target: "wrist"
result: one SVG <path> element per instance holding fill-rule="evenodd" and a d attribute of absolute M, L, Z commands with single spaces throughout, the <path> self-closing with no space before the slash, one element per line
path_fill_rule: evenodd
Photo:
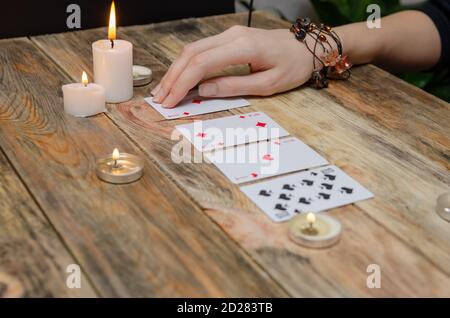
<path fill-rule="evenodd" d="M 383 49 L 383 42 L 382 29 L 369 29 L 364 21 L 359 23 L 355 23 L 338 27 L 335 30 L 341 39 L 343 47 L 343 52 L 351 57 L 353 64 L 365 64 L 374 62 L 381 53 Z"/>
<path fill-rule="evenodd" d="M 302 42 L 313 57 L 313 71 L 311 77 L 311 81 L 317 89 L 328 87 L 328 83 L 330 79 L 348 79 L 350 75 L 350 69 L 352 65 L 349 60 L 348 55 L 343 52 L 342 42 L 340 37 L 332 27 L 322 24 L 317 25 L 308 18 L 298 18 L 295 23 L 291 26 L 290 30 L 295 36 L 298 41 Z"/>

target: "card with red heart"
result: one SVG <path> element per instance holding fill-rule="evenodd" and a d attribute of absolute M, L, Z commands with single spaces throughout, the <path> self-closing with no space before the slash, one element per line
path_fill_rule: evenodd
<path fill-rule="evenodd" d="M 256 112 L 245 114 L 232 116 L 204 121 L 198 121 L 188 124 L 176 126 L 177 130 L 194 145 L 195 148 L 201 152 L 230 147 L 265 140 L 276 139 L 290 135 L 289 133 L 277 124 L 273 119 L 261 112 Z"/>
<path fill-rule="evenodd" d="M 308 146 L 295 137 L 288 137 L 279 140 L 265 141 L 214 151 L 206 154 L 206 158 L 210 161 L 233 183 L 238 184 L 303 170 L 323 166 L 329 162 Z"/>

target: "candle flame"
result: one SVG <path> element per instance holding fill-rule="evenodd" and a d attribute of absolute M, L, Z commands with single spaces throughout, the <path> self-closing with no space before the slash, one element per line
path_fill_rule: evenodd
<path fill-rule="evenodd" d="M 88 77 L 85 71 L 83 71 L 82 78 L 82 83 L 85 87 L 86 86 L 88 85 Z"/>
<path fill-rule="evenodd" d="M 310 224 L 310 225 L 315 223 L 316 221 L 316 217 L 314 213 L 308 213 L 306 218 L 308 223 Z"/>
<path fill-rule="evenodd" d="M 112 156 L 113 161 L 114 160 L 116 160 L 120 159 L 120 153 L 118 149 L 116 149 L 118 148 L 114 149 Z"/>
<path fill-rule="evenodd" d="M 108 37 L 109 40 L 112 41 L 116 40 L 116 18 L 115 5 L 114 0 L 111 5 L 110 16 L 109 20 Z"/>

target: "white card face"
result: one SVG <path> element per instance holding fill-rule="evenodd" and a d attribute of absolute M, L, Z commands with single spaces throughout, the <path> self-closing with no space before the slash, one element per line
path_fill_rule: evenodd
<path fill-rule="evenodd" d="M 160 104 L 153 102 L 153 97 L 146 98 L 145 101 L 151 105 L 156 110 L 167 119 L 175 119 L 210 113 L 222 111 L 236 108 L 248 106 L 250 105 L 248 101 L 240 98 L 218 99 L 210 99 L 198 96 L 198 92 L 195 90 L 189 93 L 186 98 L 181 101 L 177 107 L 169 109 L 165 108 Z"/>
<path fill-rule="evenodd" d="M 270 219 L 276 222 L 280 222 L 288 220 L 297 214 L 309 212 L 319 212 L 342 206 L 366 199 L 372 198 L 373 194 L 366 189 L 341 170 L 335 166 L 327 166 L 321 168 L 310 170 L 252 185 L 241 187 L 241 191 L 245 193 L 256 205 L 268 215 Z"/>
<path fill-rule="evenodd" d="M 278 140 L 265 141 L 219 150 L 206 154 L 206 158 L 216 165 L 217 168 L 232 182 L 237 184 L 302 170 L 327 165 L 328 161 L 322 157 L 315 151 L 295 137 L 289 137 Z"/>
<path fill-rule="evenodd" d="M 281 127 L 267 115 L 261 112 L 255 112 L 246 114 L 238 115 L 222 118 L 204 121 L 197 121 L 190 124 L 180 125 L 176 126 L 177 130 L 194 145 L 195 148 L 201 152 L 216 149 L 220 149 L 243 144 L 265 140 L 282 138 L 290 134 Z"/>

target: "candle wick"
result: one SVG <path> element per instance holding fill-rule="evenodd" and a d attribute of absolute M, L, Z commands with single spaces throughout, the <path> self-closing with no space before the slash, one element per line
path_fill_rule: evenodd
<path fill-rule="evenodd" d="M 114 49 L 115 44 L 113 39 L 109 40 L 111 41 L 111 49 Z"/>
<path fill-rule="evenodd" d="M 308 222 L 308 225 L 304 226 L 302 230 L 301 229 L 302 233 L 303 233 L 307 235 L 314 236 L 318 235 L 319 232 L 318 231 L 315 227 L 313 222 Z"/>

